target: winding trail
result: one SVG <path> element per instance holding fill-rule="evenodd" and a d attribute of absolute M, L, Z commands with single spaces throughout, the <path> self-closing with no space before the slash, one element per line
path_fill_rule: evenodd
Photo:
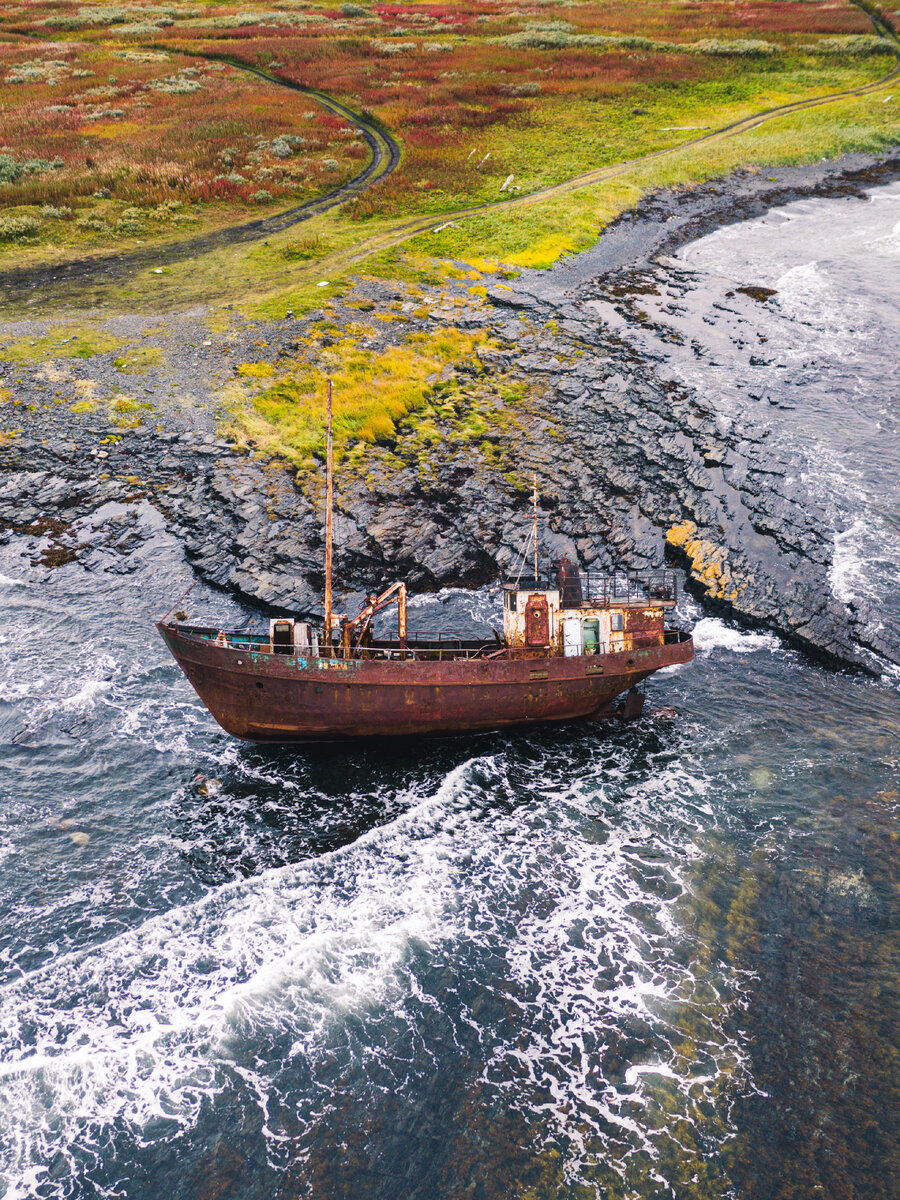
<path fill-rule="evenodd" d="M 146 267 L 175 263 L 226 246 L 259 240 L 325 212 L 386 179 L 398 167 L 402 153 L 394 136 L 328 95 L 239 62 L 225 55 L 194 55 L 221 62 L 307 96 L 360 130 L 373 155 L 361 174 L 321 196 L 274 215 L 168 243 L 112 255 L 92 256 L 61 263 L 0 271 L 0 306 L 32 299 L 36 291 L 55 299 L 76 286 L 119 281 Z M 315 259 L 316 271 L 337 272 L 423 233 L 479 213 L 513 210 L 619 178 L 649 163 L 748 132 L 779 117 L 875 92 L 900 79 L 900 39 L 890 23 L 869 7 L 865 0 L 850 0 L 868 16 L 879 33 L 895 41 L 898 64 L 891 72 L 872 83 L 765 109 L 678 144 L 645 155 L 597 169 L 524 195 L 412 218 L 357 243 L 354 247 Z"/>
<path fill-rule="evenodd" d="M 771 108 L 730 123 L 696 138 L 629 160 L 591 171 L 558 184 L 539 189 L 526 195 L 419 218 L 360 244 L 347 254 L 347 260 L 352 264 L 378 251 L 390 248 L 422 232 L 433 230 L 436 226 L 483 212 L 518 208 L 618 178 L 650 162 L 679 154 L 688 149 L 709 143 L 717 142 L 748 131 L 781 116 L 877 91 L 900 78 L 900 62 L 895 69 L 871 84 Z"/>
<path fill-rule="evenodd" d="M 392 173 L 400 162 L 401 148 L 391 135 L 327 94 L 274 76 L 226 57 L 194 55 L 219 61 L 302 94 L 351 124 L 360 131 L 371 151 L 371 158 L 362 172 L 345 183 L 320 196 L 274 215 L 165 243 L 120 253 L 89 256 L 60 263 L 0 271 L 0 303 L 9 304 L 28 299 L 38 290 L 48 294 L 63 292 L 75 285 L 80 286 L 121 280 L 144 268 L 181 261 L 224 247 L 262 239 L 322 213 L 360 194 Z"/>
<path fill-rule="evenodd" d="M 492 202 L 409 221 L 389 231 L 361 243 L 345 256 L 349 263 L 355 263 L 374 253 L 397 245 L 410 238 L 444 223 L 482 212 L 517 208 L 556 196 L 560 196 L 620 177 L 641 166 L 703 144 L 719 141 L 748 131 L 779 117 L 877 91 L 900 78 L 900 37 L 891 20 L 870 0 L 850 0 L 871 22 L 876 33 L 893 42 L 897 65 L 890 73 L 869 84 L 766 109 L 674 146 L 582 174 L 562 183 L 542 188 L 523 196 Z"/>

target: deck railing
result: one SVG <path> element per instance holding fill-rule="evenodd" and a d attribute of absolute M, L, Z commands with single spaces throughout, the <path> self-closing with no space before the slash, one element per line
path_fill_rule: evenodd
<path fill-rule="evenodd" d="M 345 654 L 338 645 L 330 648 L 302 647 L 287 652 L 296 656 L 344 661 L 375 660 L 409 660 L 435 662 L 480 660 L 487 661 L 526 660 L 546 657 L 546 652 L 540 648 L 500 646 L 496 643 L 473 644 L 472 640 L 445 636 L 423 639 L 409 638 L 405 647 L 396 644 L 365 647 Z M 234 651 L 255 654 L 287 656 L 284 650 L 274 648 L 265 634 L 234 635 L 207 629 L 195 630 L 190 633 Z M 632 637 L 626 633 L 620 641 L 609 643 L 596 643 L 596 647 L 574 656 L 589 658 L 611 653 L 629 653 L 659 645 L 659 641 Z M 690 639 L 690 633 L 677 630 L 665 630 L 664 645 L 676 644 Z"/>
<path fill-rule="evenodd" d="M 506 580 L 503 585 L 506 589 L 527 591 L 531 588 L 560 590 L 561 607 L 609 607 L 661 603 L 674 605 L 678 599 L 678 574 L 665 568 L 653 571 L 633 573 L 623 572 L 577 571 L 565 576 L 556 570 L 540 572 L 536 583 L 533 575 L 525 573 L 520 581 Z"/>
<path fill-rule="evenodd" d="M 676 603 L 678 596 L 678 576 L 674 571 L 661 570 L 638 575 L 586 571 L 579 574 L 584 605 L 611 606 L 618 604 L 644 604 L 650 602 Z"/>

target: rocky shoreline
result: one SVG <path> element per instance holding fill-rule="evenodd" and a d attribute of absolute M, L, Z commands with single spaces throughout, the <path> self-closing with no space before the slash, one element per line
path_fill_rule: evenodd
<path fill-rule="evenodd" d="M 842 605 L 828 583 L 834 545 L 823 513 L 810 504 L 794 469 L 771 445 L 764 424 L 722 421 L 713 407 L 657 375 L 607 319 L 611 304 L 628 320 L 640 318 L 633 303 L 658 257 L 714 228 L 801 197 L 855 194 L 900 177 L 900 152 L 885 156 L 735 175 L 692 190 L 651 196 L 607 230 L 595 248 L 553 269 L 497 283 L 481 301 L 453 281 L 427 297 L 426 311 L 411 304 L 403 288 L 363 281 L 327 314 L 335 325 L 391 312 L 393 322 L 369 321 L 373 348 L 441 324 L 490 333 L 491 342 L 434 387 L 481 387 L 489 416 L 479 441 L 459 439 L 457 417 L 434 417 L 441 436 L 413 453 L 415 413 L 393 443 L 369 448 L 365 462 L 339 479 L 336 568 L 344 587 L 364 589 L 399 575 L 421 590 L 485 583 L 516 561 L 531 516 L 528 483 L 537 474 L 546 551 L 576 553 L 584 565 L 640 569 L 669 558 L 684 564 L 703 603 L 745 622 L 777 630 L 794 644 L 837 663 L 877 673 L 880 659 L 900 660 L 900 648 L 882 642 L 871 612 Z M 139 347 L 151 341 L 165 350 L 162 363 L 124 379 L 114 350 L 80 358 L 38 354 L 0 363 L 0 385 L 9 393 L 0 420 L 0 526 L 32 537 L 35 560 L 51 567 L 91 555 L 100 541 L 123 557 L 136 534 L 127 506 L 146 498 L 164 514 L 202 577 L 265 608 L 317 613 L 321 583 L 321 515 L 316 490 L 281 461 L 252 458 L 220 434 L 221 390 L 243 358 L 285 361 L 323 314 L 271 322 L 234 321 L 225 332 L 212 332 L 205 312 L 106 320 L 103 329 Z M 19 346 L 37 345 L 48 323 L 29 320 L 0 329 Z M 108 400 L 125 389 L 147 419 L 127 429 Z M 505 401 L 490 385 L 493 378 L 522 382 L 516 401 Z"/>

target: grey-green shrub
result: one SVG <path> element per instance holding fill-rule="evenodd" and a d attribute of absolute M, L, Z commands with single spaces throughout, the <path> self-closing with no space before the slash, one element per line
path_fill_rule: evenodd
<path fill-rule="evenodd" d="M 860 34 L 824 37 L 813 43 L 801 45 L 800 49 L 807 52 L 819 54 L 861 56 L 894 52 L 895 46 L 889 39 L 873 35 Z"/>
<path fill-rule="evenodd" d="M 163 79 L 152 81 L 149 86 L 153 90 L 166 94 L 180 95 L 193 93 L 201 89 L 202 84 L 194 78 L 188 77 L 186 71 Z"/>
<path fill-rule="evenodd" d="M 654 52 L 701 54 L 720 56 L 770 56 L 780 49 L 771 43 L 758 39 L 738 39 L 734 40 L 706 39 L 693 43 L 678 43 L 652 39 L 635 35 L 599 35 L 574 32 L 569 24 L 563 21 L 529 22 L 524 29 L 518 32 L 486 40 L 492 43 L 521 48 L 552 49 L 563 48 L 633 49 Z"/>
<path fill-rule="evenodd" d="M 778 47 L 768 42 L 758 39 L 740 39 L 729 41 L 714 39 L 706 39 L 690 44 L 685 48 L 692 52 L 717 56 L 733 56 L 737 57 L 746 56 L 770 56 L 777 52 Z"/>
<path fill-rule="evenodd" d="M 373 47 L 383 54 L 394 55 L 399 55 L 414 52 L 417 48 L 416 42 L 392 42 L 381 39 L 373 39 Z"/>
<path fill-rule="evenodd" d="M 0 184 L 17 182 L 23 175 L 43 173 L 47 171 L 60 169 L 65 165 L 63 160 L 58 158 L 53 160 L 33 159 L 18 163 L 12 155 L 6 154 L 0 154 Z"/>
<path fill-rule="evenodd" d="M 23 172 L 22 165 L 15 160 L 11 155 L 4 154 L 0 154 L 0 184 L 8 183 L 9 184 L 16 182 L 21 176 Z"/>
<path fill-rule="evenodd" d="M 35 217 L 27 215 L 13 215 L 0 219 L 0 242 L 14 242 L 27 240 L 37 236 L 40 229 L 40 223 Z"/>

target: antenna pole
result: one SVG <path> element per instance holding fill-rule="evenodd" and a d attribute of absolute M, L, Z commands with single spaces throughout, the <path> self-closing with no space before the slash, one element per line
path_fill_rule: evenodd
<path fill-rule="evenodd" d="M 325 584 L 324 607 L 324 632 L 326 645 L 330 648 L 332 640 L 332 558 L 333 536 L 333 431 L 332 408 L 332 382 L 330 377 L 327 381 L 327 426 L 326 449 L 326 507 L 325 530 Z"/>
<path fill-rule="evenodd" d="M 536 477 L 536 473 L 533 473 L 533 517 L 532 534 L 534 541 L 534 570 L 535 586 L 537 586 L 539 581 L 538 570 L 538 547 L 537 524 L 537 507 L 538 495 Z"/>

